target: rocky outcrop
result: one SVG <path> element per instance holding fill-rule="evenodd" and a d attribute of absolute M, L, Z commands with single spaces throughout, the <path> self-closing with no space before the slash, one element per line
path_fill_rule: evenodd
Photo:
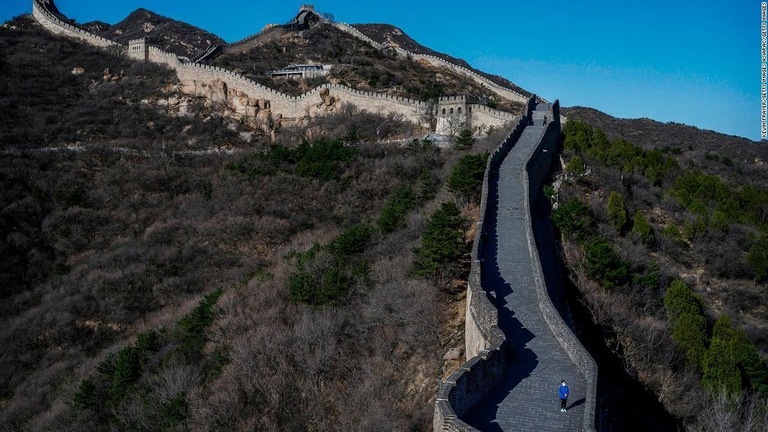
<path fill-rule="evenodd" d="M 252 97 L 240 90 L 230 88 L 223 80 L 204 81 L 188 79 L 180 82 L 179 91 L 186 95 L 205 98 L 211 107 L 220 109 L 223 116 L 237 121 L 255 130 L 265 133 L 269 133 L 281 125 L 282 116 L 273 116 L 270 99 Z"/>
<path fill-rule="evenodd" d="M 323 109 L 326 111 L 332 111 L 334 108 L 338 99 L 337 97 L 330 94 L 330 90 L 328 88 L 324 88 L 320 90 L 319 94 L 321 101 L 317 106 L 317 108 Z"/>
<path fill-rule="evenodd" d="M 122 70 L 118 73 L 114 73 L 108 68 L 107 68 L 103 70 L 102 81 L 107 82 L 114 81 L 118 81 L 125 77 L 125 72 L 126 71 Z M 75 70 L 73 70 L 73 74 L 75 74 Z M 84 73 L 84 68 L 83 71 Z"/>

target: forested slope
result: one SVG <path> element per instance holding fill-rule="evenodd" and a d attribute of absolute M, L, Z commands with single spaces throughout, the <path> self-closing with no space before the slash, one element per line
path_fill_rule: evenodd
<path fill-rule="evenodd" d="M 629 372 L 657 394 L 660 401 L 692 430 L 762 430 L 765 426 L 765 402 L 768 397 L 768 369 L 766 365 L 768 320 L 766 281 L 768 277 L 768 191 L 763 183 L 765 149 L 756 143 L 682 125 L 666 125 L 648 120 L 619 120 L 588 109 L 568 110 L 569 120 L 564 128 L 563 172 L 552 192 L 558 205 L 551 216 L 562 235 L 564 257 L 572 279 L 581 290 L 594 318 L 610 331 L 610 345 L 621 355 Z M 602 125 L 606 132 L 585 122 Z"/>

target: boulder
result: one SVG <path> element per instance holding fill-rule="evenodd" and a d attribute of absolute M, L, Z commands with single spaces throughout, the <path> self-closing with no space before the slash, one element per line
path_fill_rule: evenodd
<path fill-rule="evenodd" d="M 240 96 L 236 96 L 231 99 L 231 108 L 235 111 L 241 113 L 245 113 L 246 109 L 249 105 L 247 97 Z"/>
<path fill-rule="evenodd" d="M 337 102 L 337 98 L 331 95 L 330 96 L 330 91 L 327 87 L 320 90 L 319 95 L 322 101 L 317 107 L 319 108 L 324 106 L 329 109 Z"/>
<path fill-rule="evenodd" d="M 246 116 L 249 117 L 256 117 L 259 111 L 258 107 L 248 106 L 246 106 L 244 111 Z"/>
<path fill-rule="evenodd" d="M 258 128 L 264 131 L 268 131 L 272 129 L 273 125 L 273 121 L 272 114 L 270 110 L 260 110 L 256 116 L 256 124 Z"/>
<path fill-rule="evenodd" d="M 443 358 L 444 361 L 455 360 L 456 360 L 460 359 L 463 354 L 463 349 L 459 348 L 452 348 L 446 352 Z"/>
<path fill-rule="evenodd" d="M 216 80 L 209 83 L 207 87 L 206 97 L 207 97 L 214 102 L 223 104 L 227 102 L 227 84 L 220 80 Z"/>
<path fill-rule="evenodd" d="M 72 75 L 82 75 L 86 72 L 85 68 L 81 67 L 76 67 L 71 70 Z"/>

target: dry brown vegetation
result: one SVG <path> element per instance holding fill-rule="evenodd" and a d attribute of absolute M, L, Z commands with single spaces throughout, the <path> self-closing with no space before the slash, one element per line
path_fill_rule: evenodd
<path fill-rule="evenodd" d="M 531 93 L 519 87 L 510 81 L 500 76 L 486 73 L 480 70 L 475 69 L 468 63 L 461 59 L 453 57 L 447 54 L 438 52 L 420 44 L 411 38 L 404 32 L 400 29 L 392 25 L 386 24 L 354 24 L 353 27 L 373 40 L 382 44 L 393 44 L 415 54 L 431 55 L 442 59 L 452 64 L 466 68 L 471 70 L 499 85 L 513 90 L 527 97 L 531 97 Z"/>
<path fill-rule="evenodd" d="M 143 101 L 175 83 L 170 71 L 128 61 L 47 33 L 28 17 L 14 20 L 15 29 L 0 29 L 0 145 L 2 304 L 0 340 L 0 430 L 204 429 L 213 430 L 425 430 L 432 423 L 432 401 L 447 349 L 462 345 L 462 284 L 451 281 L 445 286 L 410 273 L 413 253 L 429 214 L 450 198 L 442 185 L 462 152 L 438 149 L 418 141 L 407 146 L 376 144 L 375 126 L 390 120 L 393 134 L 409 132 L 409 125 L 361 112 L 318 119 L 303 128 L 282 130 L 275 143 L 241 141 L 237 123 L 229 123 L 201 106 L 193 114 L 173 117 Z M 433 188 L 426 202 L 406 216 L 402 226 L 390 233 L 375 232 L 361 256 L 370 267 L 369 284 L 336 307 L 312 307 L 290 301 L 287 281 L 295 270 L 295 257 L 317 243 L 325 243 L 358 222 L 373 223 L 394 191 L 421 183 Z M 355 156 L 334 164 L 338 177 L 321 178 L 289 161 L 265 171 L 238 169 L 273 145 L 294 149 L 302 140 L 340 140 Z M 224 293 L 212 307 L 213 322 L 196 333 L 204 345 L 190 351 L 185 329 L 202 296 L 221 288 Z M 87 400 L 86 380 L 114 393 L 109 403 Z M 102 69 L 126 70 L 123 80 L 105 83 L 99 80 Z M 132 375 L 101 384 L 100 376 L 114 377 L 126 358 Z M 482 152 L 498 143 L 498 134 L 475 144 L 473 152 Z M 135 347 L 152 331 L 159 335 L 148 352 Z M 231 153 L 185 153 L 185 149 L 234 148 Z M 85 75 L 71 75 L 72 68 L 85 67 Z M 464 277 L 466 267 L 451 270 Z"/>

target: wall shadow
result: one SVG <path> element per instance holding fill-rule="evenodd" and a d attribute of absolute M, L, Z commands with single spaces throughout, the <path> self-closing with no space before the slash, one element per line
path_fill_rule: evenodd
<path fill-rule="evenodd" d="M 461 418 L 466 423 L 480 430 L 487 431 L 502 431 L 496 421 L 500 405 L 517 385 L 525 379 L 531 376 L 539 363 L 537 355 L 526 345 L 535 337 L 515 316 L 515 312 L 507 307 L 506 296 L 513 292 L 513 287 L 503 278 L 498 263 L 498 234 L 497 230 L 498 208 L 498 178 L 496 173 L 489 181 L 488 200 L 495 207 L 495 211 L 489 213 L 484 225 L 484 241 L 479 254 L 484 263 L 481 275 L 481 284 L 491 302 L 497 307 L 499 326 L 510 345 L 512 359 L 507 365 L 501 381 L 483 400 Z"/>
<path fill-rule="evenodd" d="M 563 286 L 559 253 L 554 233 L 549 222 L 549 215 L 552 209 L 550 201 L 540 193 L 532 209 L 532 217 L 534 236 L 544 277 L 547 292 L 555 308 L 568 327 L 574 330 L 573 320 L 569 311 Z"/>

